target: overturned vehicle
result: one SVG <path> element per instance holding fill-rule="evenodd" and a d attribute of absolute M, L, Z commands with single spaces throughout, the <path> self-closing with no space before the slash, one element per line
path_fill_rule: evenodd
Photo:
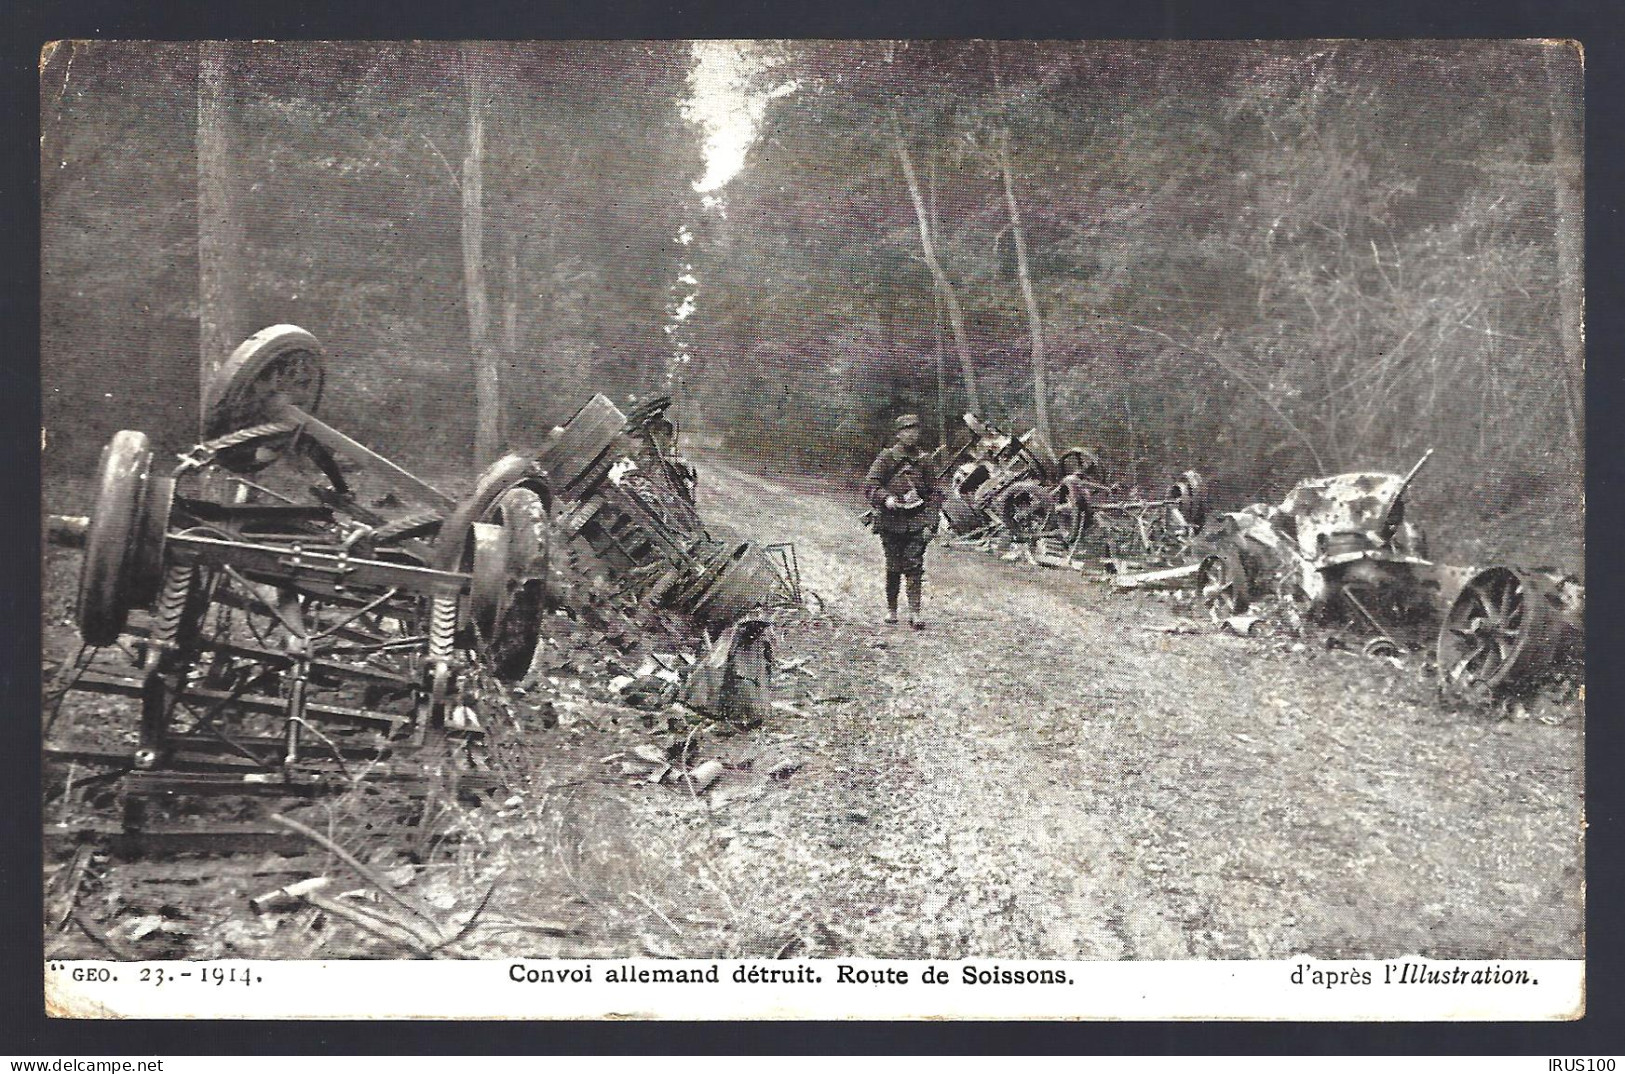
<path fill-rule="evenodd" d="M 418 795 L 434 794 L 449 760 L 462 792 L 493 787 L 496 779 L 482 750 L 481 703 L 526 678 L 552 625 L 584 615 L 617 616 L 634 632 L 679 615 L 694 635 L 723 633 L 755 612 L 800 601 L 792 550 L 711 535 L 693 508 L 693 469 L 673 454 L 664 397 L 625 413 L 596 395 L 540 449 L 499 458 L 453 495 L 377 453 L 319 417 L 326 381 L 326 357 L 315 336 L 293 325 L 277 325 L 255 334 L 234 352 L 211 384 L 203 441 L 167 462 L 138 430 L 119 431 L 102 452 L 90 516 L 53 521 L 52 539 L 83 547 L 75 619 L 83 645 L 58 676 L 55 714 L 70 690 L 134 698 L 139 715 L 127 748 L 71 744 L 46 749 L 47 760 L 101 771 L 63 788 L 117 783 L 128 834 L 144 830 L 148 799 L 205 794 L 308 797 L 350 788 L 360 778 Z"/>
<path fill-rule="evenodd" d="M 1196 546 L 1201 555 L 1195 576 L 1201 601 L 1216 620 L 1251 614 L 1296 625 L 1306 622 L 1340 626 L 1367 636 L 1366 653 L 1392 655 L 1411 649 L 1432 650 L 1441 687 L 1448 693 L 1470 699 L 1523 689 L 1555 673 L 1571 670 L 1583 656 L 1584 589 L 1574 579 L 1549 571 L 1502 565 L 1463 568 L 1430 560 L 1425 533 L 1405 514 L 1405 494 L 1431 456 L 1430 450 L 1407 473 L 1355 472 L 1306 480 L 1295 486 L 1278 506 L 1260 503 L 1215 517 Z"/>
<path fill-rule="evenodd" d="M 1111 480 L 1098 454 L 1085 447 L 1071 447 L 1059 453 L 1034 429 L 1018 436 L 1003 431 L 968 413 L 963 419 L 972 436 L 949 460 L 941 472 L 946 493 L 943 512 L 954 535 L 968 543 L 1010 540 L 1039 548 L 1044 562 L 1071 563 L 1091 550 L 1117 563 L 1149 564 L 1180 559 L 1203 526 L 1208 506 L 1202 474 L 1190 469 L 1167 482 L 1162 496 L 1150 496 L 1126 482 Z"/>

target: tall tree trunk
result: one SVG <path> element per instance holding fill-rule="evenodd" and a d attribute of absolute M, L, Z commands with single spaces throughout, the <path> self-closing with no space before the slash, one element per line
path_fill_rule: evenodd
<path fill-rule="evenodd" d="M 933 320 L 935 378 L 939 433 L 939 446 L 945 449 L 949 443 L 949 424 L 947 383 L 945 365 L 944 308 L 940 290 L 933 287 L 935 309 Z M 929 217 L 932 230 L 936 231 L 940 226 L 937 197 L 937 161 L 934 154 L 930 160 L 931 165 L 929 189 Z"/>
<path fill-rule="evenodd" d="M 198 297 L 200 396 L 199 420 L 202 425 L 214 375 L 240 340 L 240 325 L 236 306 L 237 278 L 237 254 L 242 246 L 242 227 L 233 204 L 229 106 L 226 83 L 229 46 L 223 42 L 200 42 L 198 55 L 196 160 L 199 287 Z"/>
<path fill-rule="evenodd" d="M 939 444 L 945 448 L 949 442 L 950 430 L 945 362 L 945 345 L 943 321 L 943 305 L 939 290 L 933 289 L 937 300 L 933 326 L 934 332 L 934 354 L 937 406 L 939 430 Z"/>
<path fill-rule="evenodd" d="M 506 250 L 506 284 L 503 323 L 503 348 L 506 359 L 511 369 L 517 365 L 519 348 L 518 327 L 523 282 L 520 277 L 518 253 L 518 239 L 510 236 Z"/>
<path fill-rule="evenodd" d="M 1004 195 L 1017 257 L 1017 269 L 1030 329 L 1032 381 L 1037 432 L 1043 440 L 1053 445 L 1047 402 L 1048 393 L 1046 359 L 1042 318 L 1032 283 L 1026 241 L 1014 189 L 1009 149 L 1009 134 L 1006 130 L 1001 132 L 998 150 L 998 161 L 1002 178 Z"/>
<path fill-rule="evenodd" d="M 962 309 L 951 283 L 937 258 L 930 225 L 917 174 L 903 137 L 899 132 L 895 139 L 894 145 L 905 178 L 916 215 L 924 260 L 947 307 L 971 411 L 982 412 L 979 388 L 972 363 Z"/>
<path fill-rule="evenodd" d="M 1562 351 L 1561 372 L 1565 389 L 1566 414 L 1571 445 L 1577 453 L 1583 453 L 1582 407 L 1584 370 L 1583 207 L 1583 168 L 1578 150 L 1576 132 L 1571 129 L 1575 101 L 1565 92 L 1562 65 L 1565 60 L 1577 65 L 1581 62 L 1572 47 L 1565 43 L 1548 44 L 1546 61 L 1552 124 L 1552 153 L 1551 172 L 1554 188 L 1555 239 L 1558 272 L 1559 326 Z"/>
<path fill-rule="evenodd" d="M 461 174 L 462 210 L 462 250 L 464 266 L 465 300 L 468 311 L 471 348 L 474 365 L 476 415 L 475 444 L 476 465 L 483 466 L 495 460 L 504 442 L 500 371 L 489 337 L 489 311 L 483 247 L 483 150 L 484 132 L 483 109 L 484 83 L 478 55 L 466 48 L 463 57 L 469 94 L 468 144 Z"/>

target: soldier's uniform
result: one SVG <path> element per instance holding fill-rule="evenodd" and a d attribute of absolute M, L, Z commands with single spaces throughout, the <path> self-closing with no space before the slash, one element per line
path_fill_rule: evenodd
<path fill-rule="evenodd" d="M 865 485 L 866 497 L 873 511 L 874 528 L 881 538 L 885 554 L 888 623 L 896 623 L 899 592 L 906 581 L 910 622 L 918 629 L 924 626 L 921 614 L 924 557 L 927 544 L 938 529 L 942 496 L 927 454 L 915 447 L 898 443 L 884 449 L 870 466 Z M 897 433 L 920 425 L 917 415 L 905 414 L 895 421 Z"/>

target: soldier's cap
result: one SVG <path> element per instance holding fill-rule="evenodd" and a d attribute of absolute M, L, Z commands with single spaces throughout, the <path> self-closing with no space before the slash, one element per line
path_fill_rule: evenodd
<path fill-rule="evenodd" d="M 899 432 L 908 428 L 920 427 L 921 423 L 919 415 L 911 413 L 906 413 L 897 417 L 894 422 L 894 429 Z"/>

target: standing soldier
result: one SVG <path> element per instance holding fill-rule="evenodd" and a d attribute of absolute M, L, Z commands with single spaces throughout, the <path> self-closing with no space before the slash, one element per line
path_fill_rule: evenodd
<path fill-rule="evenodd" d="M 918 630 L 926 628 L 921 614 L 923 562 L 927 543 L 937 530 L 942 497 L 935 480 L 931 460 L 919 447 L 921 434 L 920 421 L 916 414 L 904 414 L 895 419 L 896 443 L 881 452 L 868 471 L 865 492 L 874 513 L 873 529 L 881 536 L 885 554 L 887 611 L 886 624 L 897 624 L 899 591 L 906 579 L 910 626 Z"/>

